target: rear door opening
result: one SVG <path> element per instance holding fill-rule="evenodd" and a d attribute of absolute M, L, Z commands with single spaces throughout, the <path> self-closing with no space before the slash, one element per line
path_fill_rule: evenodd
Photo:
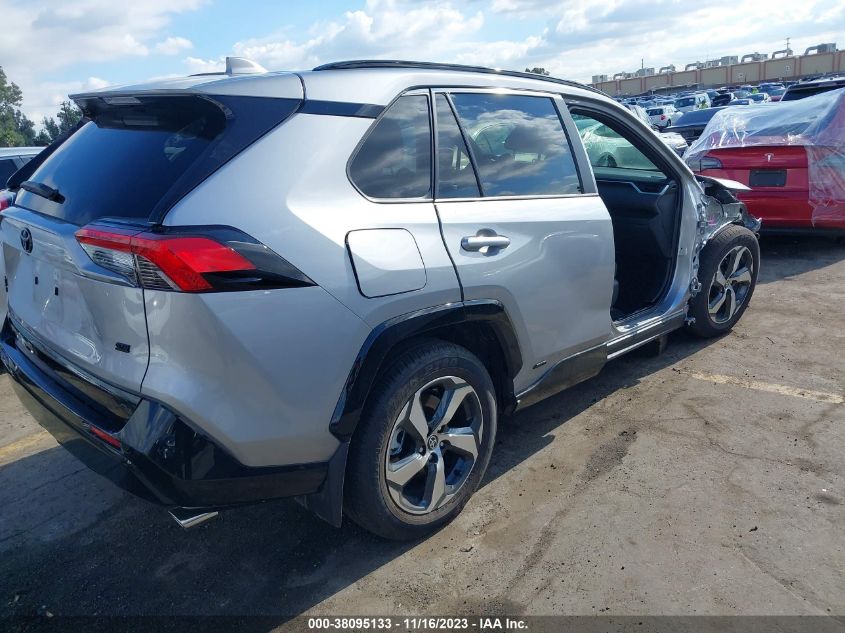
<path fill-rule="evenodd" d="M 92 95 L 75 97 L 86 116 L 82 125 L 55 149 L 20 177 L 13 206 L 3 211 L 0 230 L 7 288 L 10 327 L 38 352 L 104 383 L 138 393 L 150 358 L 144 303 L 144 287 L 186 292 L 216 290 L 209 276 L 217 274 L 225 285 L 241 281 L 256 282 L 254 258 L 262 255 L 260 246 L 251 245 L 248 239 L 219 229 L 172 236 L 156 235 L 161 221 L 172 206 L 234 156 L 291 115 L 301 102 L 297 99 L 182 94 Z M 53 374 L 65 389 L 80 389 L 57 370 Z M 243 245 L 238 252 L 228 244 L 233 240 Z"/>

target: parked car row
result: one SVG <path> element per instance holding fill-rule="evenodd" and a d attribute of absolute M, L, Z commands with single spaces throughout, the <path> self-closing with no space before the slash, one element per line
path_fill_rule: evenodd
<path fill-rule="evenodd" d="M 681 136 L 675 133 L 666 132 L 666 126 L 660 126 L 655 123 L 649 113 L 639 106 L 626 104 L 626 106 L 641 121 L 647 126 L 658 133 L 658 137 L 678 154 L 682 156 L 688 148 L 688 142 Z"/>

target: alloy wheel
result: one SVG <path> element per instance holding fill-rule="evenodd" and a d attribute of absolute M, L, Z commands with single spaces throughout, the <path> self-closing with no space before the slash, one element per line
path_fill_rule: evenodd
<path fill-rule="evenodd" d="M 391 499 L 404 511 L 414 514 L 427 514 L 445 505 L 466 482 L 479 456 L 484 429 L 481 403 L 477 392 L 464 380 L 453 375 L 434 379 L 416 391 L 402 409 L 392 429 L 385 462 L 385 479 Z"/>
<path fill-rule="evenodd" d="M 740 245 L 733 248 L 727 252 L 717 268 L 710 286 L 708 302 L 708 312 L 714 323 L 721 324 L 730 320 L 736 313 L 745 301 L 751 288 L 754 262 L 752 254 L 748 247 Z"/>

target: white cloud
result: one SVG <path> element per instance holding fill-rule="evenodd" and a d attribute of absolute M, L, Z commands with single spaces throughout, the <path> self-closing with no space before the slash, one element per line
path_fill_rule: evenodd
<path fill-rule="evenodd" d="M 542 65 L 555 75 L 586 81 L 594 74 L 637 69 L 642 58 L 646 66 L 680 65 L 697 60 L 783 48 L 784 34 L 791 34 L 794 49 L 829 40 L 845 27 L 845 5 L 831 7 L 828 0 L 805 0 L 799 5 L 785 5 L 767 0 L 711 0 L 707 3 L 693 4 L 676 0 L 476 0 L 461 3 L 439 0 L 423 3 L 407 0 L 367 0 L 361 9 L 347 12 L 333 20 L 315 23 L 298 38 L 282 27 L 275 33 L 237 42 L 217 59 L 187 58 L 186 65 L 194 72 L 222 69 L 224 54 L 232 54 L 256 60 L 271 69 L 307 68 L 331 60 L 357 58 L 396 58 L 448 61 L 516 69 Z M 519 19 L 521 24 L 531 21 L 538 24 L 537 31 L 519 39 L 502 38 L 500 25 L 496 37 L 485 37 L 485 14 L 504 20 Z"/>
<path fill-rule="evenodd" d="M 72 65 L 150 56 L 184 54 L 196 44 L 202 54 L 184 55 L 184 69 L 190 73 L 221 71 L 226 54 L 248 57 L 271 69 L 299 69 L 338 59 L 391 58 L 457 62 L 515 69 L 542 66 L 557 76 L 586 81 L 594 74 L 634 70 L 642 58 L 646 66 L 681 65 L 694 61 L 758 51 L 767 53 L 783 47 L 788 34 L 796 51 L 823 41 L 833 41 L 845 31 L 845 3 L 828 0 L 805 0 L 792 4 L 763 0 L 711 0 L 694 4 L 688 0 L 399 0 L 347 0 L 352 8 L 309 25 L 265 24 L 249 38 L 220 44 L 219 50 L 209 53 L 208 42 L 192 41 L 169 34 L 171 17 L 179 13 L 200 9 L 207 0 L 148 0 L 120 6 L 112 0 L 29 0 L 0 0 L 0 13 L 5 24 L 15 24 L 0 37 L 0 62 L 25 93 L 25 110 L 31 117 L 51 113 L 58 94 L 80 89 L 88 80 L 46 83 L 39 78 Z"/>
<path fill-rule="evenodd" d="M 54 117 L 62 101 L 68 100 L 68 95 L 103 88 L 112 84 L 110 81 L 96 77 L 90 77 L 85 80 L 62 82 L 42 82 L 27 88 L 27 106 L 26 113 L 29 118 L 39 125 L 44 117 Z"/>
<path fill-rule="evenodd" d="M 40 77 L 80 63 L 92 63 L 147 56 L 155 47 L 154 42 L 162 38 L 172 16 L 201 7 L 207 0 L 143 0 L 139 2 L 119 3 L 112 0 L 31 0 L 25 3 L 14 0 L 0 0 L 0 16 L 5 27 L 0 38 L 0 62 L 9 77 L 19 84 L 24 94 L 24 110 L 30 118 L 40 118 L 45 114 L 54 114 L 50 109 L 60 86 L 70 86 L 67 92 L 87 85 L 85 80 L 61 82 L 44 82 Z M 181 43 L 182 38 L 167 38 L 160 45 L 174 39 Z"/>
<path fill-rule="evenodd" d="M 432 52 L 437 51 L 439 60 L 453 51 L 456 44 L 463 45 L 482 29 L 484 21 L 482 12 L 464 13 L 448 2 L 413 3 L 406 0 L 367 0 L 364 9 L 347 12 L 339 19 L 314 25 L 309 32 L 309 37 L 301 41 L 294 40 L 285 34 L 272 35 L 238 42 L 233 45 L 234 54 L 255 60 L 273 69 L 305 68 L 330 59 L 378 57 L 420 58 L 425 50 L 430 58 Z"/>
<path fill-rule="evenodd" d="M 188 39 L 181 37 L 175 37 L 171 36 L 157 43 L 153 50 L 157 53 L 165 55 L 176 55 L 183 51 L 191 49 L 193 47 L 193 43 Z"/>
<path fill-rule="evenodd" d="M 189 74 L 219 72 L 225 70 L 225 59 L 222 57 L 216 60 L 211 60 L 193 57 L 187 57 L 185 60 Z"/>

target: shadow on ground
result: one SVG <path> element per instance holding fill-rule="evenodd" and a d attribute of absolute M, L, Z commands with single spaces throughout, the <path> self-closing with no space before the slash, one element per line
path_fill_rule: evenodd
<path fill-rule="evenodd" d="M 271 624 L 280 624 L 337 592 L 410 549 L 426 543 L 394 543 L 377 540 L 348 522 L 337 531 L 292 502 L 282 501 L 225 512 L 217 519 L 185 532 L 161 510 L 105 486 L 97 476 L 86 471 L 62 449 L 54 447 L 0 468 L 0 487 L 18 492 L 2 510 L 4 522 L 19 522 L 9 536 L 1 540 L 0 616 L 27 616 L 48 612 L 65 615 L 268 615 Z M 555 430 L 599 400 L 699 351 L 708 343 L 679 333 L 673 336 L 668 349 L 659 357 L 634 356 L 611 362 L 599 376 L 513 416 L 502 423 L 498 445 L 484 485 L 493 485 L 496 479 L 553 441 Z M 67 494 L 41 506 L 32 501 L 38 494 L 27 489 L 55 470 L 66 470 L 88 497 Z M 74 524 L 72 520 L 81 507 L 95 502 L 97 497 L 108 497 L 97 515 Z M 58 533 L 50 529 L 58 512 L 71 518 L 67 531 Z M 259 628 L 270 628 L 264 619 Z"/>
<path fill-rule="evenodd" d="M 793 236 L 783 235 L 775 235 L 769 236 L 764 234 L 760 239 L 761 255 L 761 271 L 758 283 L 763 284 L 778 280 L 792 278 L 813 270 L 824 268 L 845 260 L 845 238 L 820 235 L 809 235 L 805 234 Z"/>

